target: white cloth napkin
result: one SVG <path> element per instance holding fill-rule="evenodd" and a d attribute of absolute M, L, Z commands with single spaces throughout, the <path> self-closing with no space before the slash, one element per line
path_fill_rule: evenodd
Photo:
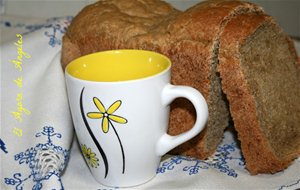
<path fill-rule="evenodd" d="M 2 17 L 0 21 L 0 28 L 6 44 L 1 45 L 1 128 L 0 138 L 1 172 L 1 189 L 51 189 L 90 190 L 119 189 L 105 187 L 95 181 L 90 172 L 80 152 L 75 137 L 70 151 L 70 146 L 72 141 L 73 131 L 66 93 L 63 72 L 60 66 L 60 59 L 61 39 L 66 27 L 70 21 L 69 17 L 61 19 L 50 19 L 46 21 L 8 17 Z M 164 157 L 157 171 L 157 176 L 149 182 L 143 185 L 126 189 L 295 189 L 300 188 L 300 158 L 294 161 L 290 167 L 283 171 L 272 175 L 266 174 L 251 176 L 245 168 L 243 159 L 234 133 L 230 127 L 226 132 L 224 139 L 213 156 L 206 160 L 199 160 L 182 156 L 172 156 L 168 155 Z M 22 71 L 18 71 L 10 61 L 18 58 L 17 46 L 13 44 L 20 38 L 15 35 L 19 33 L 23 35 L 23 51 L 29 54 L 30 58 L 23 56 Z M 12 112 L 18 111 L 18 103 L 16 99 L 19 93 L 22 93 L 22 122 L 17 121 Z M 22 87 L 18 87 L 16 80 L 22 76 Z M 19 134 L 22 129 L 22 135 Z"/>
<path fill-rule="evenodd" d="M 73 137 L 73 130 L 66 92 L 63 72 L 60 63 L 61 38 L 66 29 L 70 19 L 51 19 L 40 24 L 16 23 L 5 18 L 0 21 L 1 31 L 7 32 L 11 29 L 10 35 L 11 41 L 1 45 L 1 131 L 0 135 L 1 141 L 1 189 L 63 189 L 63 184 L 61 180 L 61 173 L 68 162 L 70 153 L 69 151 Z"/>

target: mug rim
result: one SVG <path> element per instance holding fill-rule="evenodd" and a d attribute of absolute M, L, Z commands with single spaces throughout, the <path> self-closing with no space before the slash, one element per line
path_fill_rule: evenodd
<path fill-rule="evenodd" d="M 148 50 L 132 49 L 114 49 L 112 50 L 108 50 L 96 52 L 84 55 L 85 56 L 81 56 L 73 60 L 66 66 L 65 71 L 65 75 L 75 80 L 93 83 L 109 84 L 134 82 L 146 80 L 161 76 L 162 75 L 163 75 L 169 71 L 172 65 L 170 58 L 160 53 L 153 51 Z M 68 68 L 70 68 L 74 62 L 76 62 L 81 59 L 83 59 L 90 56 L 98 54 L 106 53 L 123 52 L 133 52 L 135 51 L 140 52 L 144 52 L 154 54 L 159 56 L 166 60 L 168 62 L 168 66 L 166 68 L 159 72 L 152 75 L 139 78 L 131 79 L 127 80 L 113 81 L 97 81 L 84 79 L 77 77 L 76 77 L 69 73 Z"/>

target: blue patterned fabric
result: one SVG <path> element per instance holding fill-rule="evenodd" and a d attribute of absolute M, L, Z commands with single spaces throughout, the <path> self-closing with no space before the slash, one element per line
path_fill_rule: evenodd
<path fill-rule="evenodd" d="M 0 20 L 0 25 L 2 25 L 2 27 L 11 28 L 18 28 L 24 31 L 26 31 L 21 34 L 25 35 L 41 29 L 45 29 L 44 34 L 48 39 L 49 37 L 48 43 L 51 47 L 60 46 L 62 42 L 61 37 L 66 31 L 67 27 L 67 25 L 71 22 L 72 18 L 71 16 L 67 16 L 69 17 L 62 18 L 56 17 L 58 18 L 51 18 L 46 20 L 45 23 L 32 24 L 28 24 L 17 22 L 13 22 L 9 20 Z M 62 22 L 64 23 L 62 25 L 61 21 Z"/>
<path fill-rule="evenodd" d="M 41 189 L 64 189 L 63 182 L 61 176 L 69 160 L 70 154 L 70 148 L 73 137 L 73 128 L 69 109 L 68 105 L 63 72 L 60 63 L 60 54 L 62 36 L 66 31 L 66 29 L 72 18 L 71 17 L 59 18 L 52 18 L 42 22 L 36 23 L 24 23 L 10 18 L 1 17 L 0 22 L 0 29 L 6 33 L 2 35 L 5 37 L 8 31 L 12 31 L 11 38 L 5 44 L 1 44 L 1 83 L 1 106 L 5 107 L 1 113 L 0 149 L 1 163 L 1 189 L 12 189 L 19 190 L 32 189 L 36 190 Z"/>
<path fill-rule="evenodd" d="M 200 172 L 205 172 L 205 170 L 214 169 L 218 170 L 220 172 L 227 174 L 227 176 L 230 176 L 235 178 L 238 177 L 238 173 L 232 168 L 228 165 L 228 162 L 236 162 L 236 165 L 240 165 L 243 169 L 245 164 L 244 160 L 241 156 L 237 157 L 233 156 L 232 153 L 238 150 L 236 143 L 232 143 L 230 144 L 225 144 L 221 146 L 219 146 L 214 156 L 209 159 L 205 160 L 201 160 L 189 157 L 183 156 L 174 156 L 169 159 L 169 160 L 162 162 L 160 167 L 158 168 L 157 173 L 164 173 L 167 171 L 173 170 L 176 167 L 180 167 L 180 165 L 185 165 L 182 169 L 183 172 L 187 172 L 190 175 L 194 175 L 199 173 Z M 185 164 L 182 163 L 185 162 Z"/>
<path fill-rule="evenodd" d="M 24 151 L 19 153 L 14 156 L 14 160 L 21 164 L 26 164 L 30 171 L 30 174 L 27 176 L 22 175 L 24 174 L 18 172 L 14 173 L 12 178 L 4 178 L 5 184 L 14 186 L 16 190 L 23 189 L 22 187 L 23 183 L 30 179 L 35 183 L 32 189 L 37 190 L 42 189 L 43 185 L 43 181 L 48 180 L 54 176 L 58 180 L 60 185 L 60 189 L 64 189 L 61 181 L 60 174 L 65 167 L 66 163 L 68 162 L 69 156 L 69 151 L 65 149 L 60 146 L 53 144 L 52 138 L 62 138 L 61 134 L 55 132 L 53 127 L 49 126 L 44 126 L 42 132 L 36 133 L 35 138 L 44 137 L 44 143 L 40 143 L 33 147 L 29 148 Z M 43 171 L 43 164 L 45 165 L 50 164 L 54 165 L 50 169 L 46 168 L 50 171 Z M 62 161 L 63 159 L 63 163 L 59 165 L 59 168 L 57 168 L 55 161 Z M 62 159 L 51 156 L 51 154 L 56 156 L 61 155 Z M 43 162 L 43 158 L 48 163 Z"/>

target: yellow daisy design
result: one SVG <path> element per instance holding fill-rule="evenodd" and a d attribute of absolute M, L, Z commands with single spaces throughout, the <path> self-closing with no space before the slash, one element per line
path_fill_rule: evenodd
<path fill-rule="evenodd" d="M 127 123 L 127 120 L 124 118 L 120 116 L 112 114 L 121 106 L 121 103 L 123 103 L 119 100 L 116 101 L 106 110 L 104 106 L 100 100 L 98 98 L 94 97 L 93 100 L 94 103 L 99 111 L 100 112 L 91 112 L 87 113 L 87 116 L 92 119 L 101 119 L 102 117 L 102 130 L 105 134 L 106 133 L 109 131 L 109 126 L 111 123 L 111 121 L 117 122 L 118 123 L 123 124 Z"/>
<path fill-rule="evenodd" d="M 98 165 L 99 167 L 99 159 L 97 158 L 95 153 L 91 151 L 91 149 L 86 147 L 86 145 L 81 145 L 81 148 L 83 155 L 85 158 L 87 162 L 91 167 L 96 168 L 97 168 Z"/>

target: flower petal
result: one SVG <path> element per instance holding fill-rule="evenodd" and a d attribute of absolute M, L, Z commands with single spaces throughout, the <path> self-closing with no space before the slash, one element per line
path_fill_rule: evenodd
<path fill-rule="evenodd" d="M 118 100 L 116 101 L 108 108 L 107 113 L 110 114 L 114 113 L 121 105 L 122 102 L 120 101 L 122 100 Z"/>
<path fill-rule="evenodd" d="M 81 145 L 81 149 L 84 155 L 85 154 L 87 153 L 87 147 L 85 145 Z"/>
<path fill-rule="evenodd" d="M 91 154 L 91 150 L 92 149 L 88 148 L 86 153 L 89 155 Z"/>
<path fill-rule="evenodd" d="M 110 119 L 118 123 L 124 124 L 127 123 L 127 119 L 124 118 L 120 116 L 114 115 L 110 115 L 108 116 L 109 118 Z"/>
<path fill-rule="evenodd" d="M 106 111 L 104 106 L 100 100 L 96 97 L 94 97 L 93 100 L 94 103 L 98 109 L 101 113 L 105 113 Z"/>
<path fill-rule="evenodd" d="M 103 114 L 99 112 L 91 112 L 87 113 L 87 116 L 92 119 L 99 119 L 103 117 Z"/>
<path fill-rule="evenodd" d="M 109 129 L 109 122 L 107 117 L 104 117 L 102 121 L 102 129 L 104 133 L 107 133 Z"/>

